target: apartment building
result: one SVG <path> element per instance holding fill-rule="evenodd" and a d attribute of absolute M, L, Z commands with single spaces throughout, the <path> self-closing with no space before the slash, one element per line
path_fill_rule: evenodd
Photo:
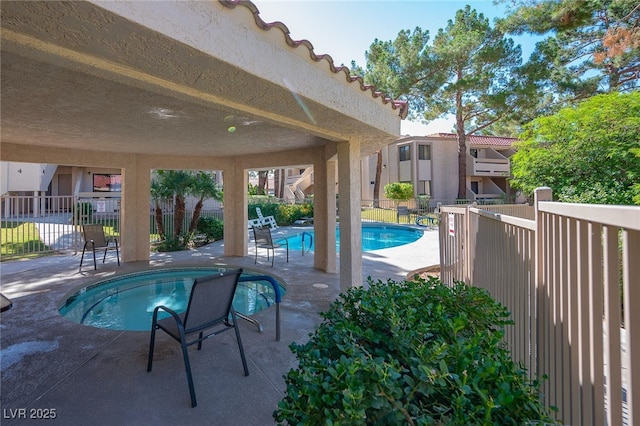
<path fill-rule="evenodd" d="M 405 136 L 386 146 L 381 151 L 382 162 L 380 178 L 380 199 L 384 199 L 383 189 L 386 184 L 396 182 L 405 182 L 413 184 L 416 197 L 427 194 L 433 202 L 455 203 L 458 193 L 458 148 L 457 135 L 449 133 L 439 133 L 426 136 Z M 510 158 L 514 152 L 513 145 L 517 138 L 473 135 L 467 137 L 466 199 L 470 201 L 489 202 L 516 200 L 516 193 L 510 187 L 508 181 L 510 174 Z M 378 155 L 374 154 L 362 159 L 362 200 L 375 200 L 374 192 Z"/>

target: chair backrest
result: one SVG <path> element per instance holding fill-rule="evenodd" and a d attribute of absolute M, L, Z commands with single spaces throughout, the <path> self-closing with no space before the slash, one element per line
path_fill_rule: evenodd
<path fill-rule="evenodd" d="M 220 322 L 228 317 L 232 306 L 233 299 L 242 269 L 237 269 L 203 277 L 196 279 L 192 287 L 184 321 L 185 331 L 188 332 L 195 331 L 206 328 L 210 325 Z"/>
<path fill-rule="evenodd" d="M 256 212 L 259 219 L 263 219 L 264 217 L 261 211 L 260 207 L 256 207 Z"/>
<path fill-rule="evenodd" d="M 398 214 L 401 215 L 409 215 L 409 212 L 408 207 L 404 206 L 398 206 L 397 211 Z"/>
<path fill-rule="evenodd" d="M 257 227 L 253 226 L 254 238 L 256 245 L 263 245 L 272 246 L 273 242 L 270 227 L 268 226 Z"/>
<path fill-rule="evenodd" d="M 82 225 L 83 235 L 85 242 L 92 241 L 94 242 L 94 247 L 97 248 L 101 247 L 105 247 L 109 244 L 105 235 L 103 225 L 99 224 L 86 224 Z"/>

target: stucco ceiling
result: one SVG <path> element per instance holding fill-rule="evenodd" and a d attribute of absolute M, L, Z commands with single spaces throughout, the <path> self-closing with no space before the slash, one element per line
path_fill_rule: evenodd
<path fill-rule="evenodd" d="M 40 62 L 11 53 L 2 53 L 2 141 L 9 142 L 33 141 L 36 145 L 128 153 L 160 153 L 172 155 L 244 155 L 318 145 L 323 143 L 322 139 L 313 135 L 274 124 L 265 119 L 229 109 L 225 110 L 141 89 L 133 90 L 130 86 Z"/>
<path fill-rule="evenodd" d="M 89 2 L 22 2 L 2 1 L 1 104 L 1 142 L 5 143 L 110 152 L 202 156 L 225 156 L 250 155 L 323 145 L 328 141 L 360 139 L 364 151 L 370 151 L 393 140 L 395 133 L 375 124 L 375 107 L 381 111 L 379 118 L 393 116 L 399 124 L 398 112 L 387 105 L 373 106 L 370 123 L 355 114 L 346 114 L 337 107 L 301 94 L 275 82 L 118 15 Z M 350 83 L 328 75 L 328 81 L 348 96 L 336 100 L 336 105 L 354 103 L 354 108 L 371 107 L 371 95 L 347 87 Z M 284 80 L 300 85 L 305 80 L 304 67 L 320 67 L 308 60 Z M 268 67 L 267 51 L 254 54 L 258 71 L 262 60 Z M 212 9 L 212 22 L 219 13 L 242 13 L 218 6 Z M 241 39 L 227 32 L 230 44 Z M 232 16 L 242 23 L 245 15 Z M 249 19 L 246 25 L 256 25 Z"/>

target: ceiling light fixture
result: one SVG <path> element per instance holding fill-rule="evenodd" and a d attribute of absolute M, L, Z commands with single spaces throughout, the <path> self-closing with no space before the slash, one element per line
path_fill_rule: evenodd
<path fill-rule="evenodd" d="M 159 119 L 165 119 L 174 118 L 178 117 L 173 110 L 164 108 L 156 107 L 158 108 L 152 108 L 148 113 L 155 116 Z"/>

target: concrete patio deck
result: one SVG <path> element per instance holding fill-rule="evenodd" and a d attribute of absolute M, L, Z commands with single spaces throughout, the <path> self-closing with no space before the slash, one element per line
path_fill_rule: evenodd
<path fill-rule="evenodd" d="M 13 302 L 13 307 L 0 315 L 1 423 L 5 425 L 31 424 L 46 415 L 56 415 L 45 424 L 75 425 L 80 424 L 103 425 L 189 424 L 261 426 L 275 424 L 272 414 L 286 389 L 283 375 L 296 366 L 296 359 L 287 346 L 292 342 L 304 343 L 321 319 L 317 312 L 326 310 L 339 293 L 339 275 L 313 270 L 313 255 L 291 252 L 289 263 L 279 254 L 273 268 L 264 256 L 255 266 L 252 244 L 247 257 L 222 257 L 224 242 L 217 242 L 196 250 L 152 254 L 150 262 L 127 263 L 118 268 L 113 257 L 95 271 L 90 267 L 78 273 L 79 256 L 57 256 L 25 261 L 4 262 L 0 264 L 1 289 Z M 149 333 L 105 330 L 76 324 L 60 316 L 57 310 L 69 292 L 102 278 L 157 266 L 205 265 L 220 263 L 260 269 L 283 278 L 287 285 L 287 293 L 281 305 L 282 325 L 281 342 L 275 341 L 275 309 L 269 309 L 254 315 L 264 326 L 263 333 L 247 322 L 241 321 L 241 334 L 251 375 L 245 378 L 233 333 L 225 333 L 204 343 L 201 351 L 192 350 L 190 354 L 198 405 L 191 409 L 184 366 L 179 347 L 164 334 L 158 335 L 153 372 L 146 373 Z M 403 280 L 409 272 L 439 263 L 438 231 L 426 230 L 421 239 L 406 246 L 363 253 L 363 275 L 383 280 Z"/>

